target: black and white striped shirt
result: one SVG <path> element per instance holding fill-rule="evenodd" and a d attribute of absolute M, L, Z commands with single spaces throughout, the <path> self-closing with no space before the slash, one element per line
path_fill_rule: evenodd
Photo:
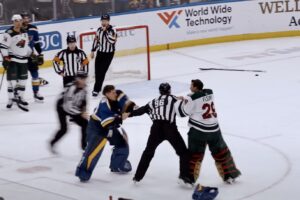
<path fill-rule="evenodd" d="M 103 30 L 103 27 L 98 28 L 93 44 L 92 48 L 92 52 L 94 52 L 98 50 L 100 52 L 106 52 L 104 53 L 114 52 L 115 50 L 115 45 L 117 37 L 116 32 L 116 31 L 110 24 L 107 29 L 108 30 Z"/>
<path fill-rule="evenodd" d="M 71 115 L 78 115 L 86 111 L 87 99 L 87 93 L 86 89 L 79 88 L 73 83 L 69 83 L 71 84 L 68 84 L 61 96 L 59 100 L 60 104 L 60 106 L 62 106 L 65 112 Z"/>
<path fill-rule="evenodd" d="M 76 76 L 78 70 L 84 71 L 88 73 L 88 66 L 89 62 L 87 57 L 83 50 L 77 48 L 73 51 L 69 50 L 69 48 L 68 48 L 61 51 L 57 54 L 53 60 L 53 65 L 56 72 L 56 73 L 60 74 L 63 73 L 65 77 L 66 76 Z M 61 61 L 63 64 L 62 68 L 61 66 Z"/>
<path fill-rule="evenodd" d="M 176 114 L 174 106 L 177 101 L 176 97 L 172 95 L 162 95 L 154 99 L 144 106 L 138 109 L 131 112 L 130 117 L 143 115 L 143 114 L 147 113 L 150 117 L 152 121 L 167 121 L 170 123 L 175 123 L 176 121 Z"/>

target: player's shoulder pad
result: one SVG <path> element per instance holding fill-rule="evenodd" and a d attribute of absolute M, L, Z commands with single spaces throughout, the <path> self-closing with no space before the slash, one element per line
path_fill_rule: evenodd
<path fill-rule="evenodd" d="M 195 100 L 201 98 L 208 95 L 207 94 L 204 90 L 201 91 L 199 91 L 194 93 L 190 96 L 192 100 Z"/>
<path fill-rule="evenodd" d="M 37 26 L 36 26 L 32 24 L 28 24 L 28 29 L 36 29 L 37 30 L 38 29 Z"/>
<path fill-rule="evenodd" d="M 4 32 L 10 35 L 14 32 L 13 29 L 13 27 L 11 27 Z"/>
<path fill-rule="evenodd" d="M 105 97 L 103 97 L 100 101 L 99 105 L 99 109 L 102 111 L 107 111 L 112 109 L 110 109 L 109 100 Z"/>
<path fill-rule="evenodd" d="M 204 90 L 202 91 L 208 95 L 213 94 L 213 90 L 211 89 L 202 89 Z"/>

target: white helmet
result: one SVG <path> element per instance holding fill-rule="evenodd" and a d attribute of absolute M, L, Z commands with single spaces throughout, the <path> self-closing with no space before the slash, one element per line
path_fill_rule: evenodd
<path fill-rule="evenodd" d="M 16 14 L 12 16 L 11 20 L 14 21 L 18 21 L 22 20 L 22 16 L 18 14 Z"/>

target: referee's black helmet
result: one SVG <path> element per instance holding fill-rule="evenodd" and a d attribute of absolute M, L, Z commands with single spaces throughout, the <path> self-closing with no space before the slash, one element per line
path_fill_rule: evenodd
<path fill-rule="evenodd" d="M 101 16 L 101 20 L 106 20 L 110 21 L 110 15 L 108 14 L 104 14 Z"/>
<path fill-rule="evenodd" d="M 67 38 L 67 44 L 70 43 L 75 43 L 76 42 L 76 38 L 75 35 L 68 35 Z"/>
<path fill-rule="evenodd" d="M 171 88 L 170 84 L 166 82 L 167 83 L 161 83 L 159 87 L 159 91 L 161 95 L 164 95 L 171 94 Z"/>

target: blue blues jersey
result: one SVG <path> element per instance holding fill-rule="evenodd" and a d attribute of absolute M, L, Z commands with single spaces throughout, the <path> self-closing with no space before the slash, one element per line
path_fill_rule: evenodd
<path fill-rule="evenodd" d="M 98 121 L 100 122 L 102 127 L 108 129 L 118 128 L 119 126 L 122 122 L 121 115 L 121 111 L 119 107 L 118 106 L 117 102 L 114 102 L 110 101 L 105 97 L 103 97 L 100 102 L 98 106 L 92 116 L 93 119 Z"/>
<path fill-rule="evenodd" d="M 136 104 L 131 101 L 130 101 L 127 95 L 120 90 L 116 90 L 118 96 L 117 101 L 114 102 L 110 101 L 105 97 L 103 97 L 95 111 L 92 116 L 93 119 L 99 121 L 101 124 L 103 128 L 111 129 L 114 128 L 118 128 L 122 122 L 121 114 L 124 112 L 131 112 Z"/>
<path fill-rule="evenodd" d="M 37 27 L 31 24 L 28 24 L 28 26 L 23 28 L 25 29 L 23 30 L 27 31 L 27 33 L 29 37 L 29 45 L 33 51 L 35 49 L 38 53 L 39 55 L 41 52 L 41 50 L 39 38 L 39 33 Z"/>
<path fill-rule="evenodd" d="M 132 112 L 132 111 L 136 105 L 136 104 L 129 99 L 127 95 L 120 90 L 116 90 L 117 95 L 118 99 L 117 97 L 118 104 L 120 108 L 122 113 L 127 112 Z"/>

